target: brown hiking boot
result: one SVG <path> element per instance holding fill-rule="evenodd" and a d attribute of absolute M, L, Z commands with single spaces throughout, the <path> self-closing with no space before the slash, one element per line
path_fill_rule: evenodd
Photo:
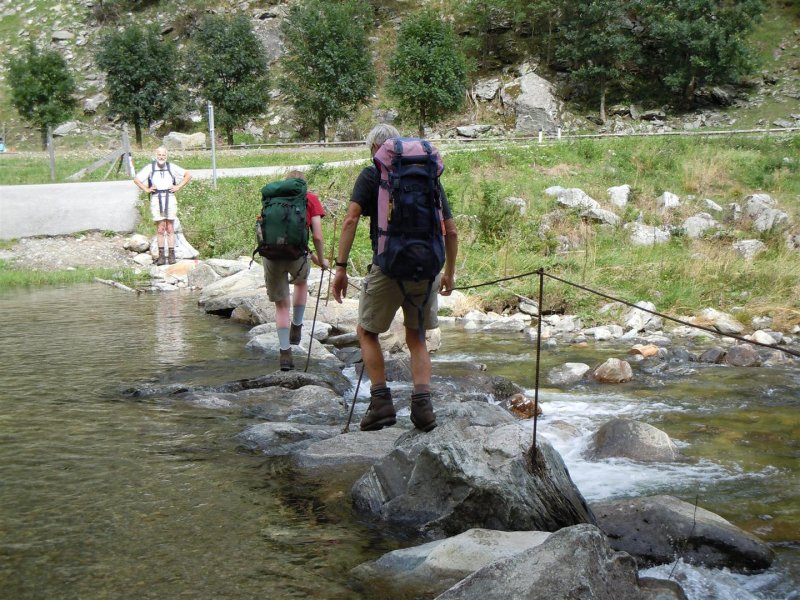
<path fill-rule="evenodd" d="M 385 388 L 385 390 L 381 390 L 376 393 L 372 393 L 369 407 L 366 412 L 360 423 L 360 429 L 363 431 L 375 431 L 396 424 L 396 413 L 389 388 Z"/>
<path fill-rule="evenodd" d="M 175 264 L 176 260 L 174 248 L 169 248 L 168 253 L 168 263 L 171 264 Z"/>
<path fill-rule="evenodd" d="M 157 259 L 155 263 L 158 266 L 162 266 L 166 264 L 166 258 L 165 253 L 163 249 L 159 248 L 159 254 Z"/>
<path fill-rule="evenodd" d="M 302 331 L 302 325 L 296 325 L 293 323 L 291 323 L 290 328 L 290 334 L 289 338 L 290 344 L 295 345 L 300 344 Z"/>
<path fill-rule="evenodd" d="M 421 393 L 419 394 L 412 394 L 411 413 L 411 420 L 415 427 L 424 432 L 429 432 L 437 426 L 436 419 L 432 406 L 430 393 Z"/>
<path fill-rule="evenodd" d="M 279 364 L 281 371 L 290 371 L 294 369 L 294 366 L 291 347 L 290 349 L 284 350 L 280 350 Z"/>

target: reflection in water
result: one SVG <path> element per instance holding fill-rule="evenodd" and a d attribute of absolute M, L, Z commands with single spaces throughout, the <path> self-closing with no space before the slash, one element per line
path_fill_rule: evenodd
<path fill-rule="evenodd" d="M 186 303 L 179 292 L 169 292 L 156 294 L 155 309 L 155 357 L 157 362 L 167 365 L 181 365 L 186 357 L 187 349 L 184 337 L 184 320 L 191 317 L 182 315 L 182 308 Z"/>

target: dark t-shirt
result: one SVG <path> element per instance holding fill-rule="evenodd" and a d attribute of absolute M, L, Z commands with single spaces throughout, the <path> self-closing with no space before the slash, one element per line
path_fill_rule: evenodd
<path fill-rule="evenodd" d="M 360 204 L 362 215 L 370 217 L 370 237 L 372 243 L 373 253 L 377 252 L 377 229 L 378 225 L 377 212 L 380 177 L 378 170 L 373 164 L 362 170 L 355 182 L 351 196 L 351 201 Z M 452 215 L 444 189 L 440 186 L 443 218 L 446 220 L 452 218 Z"/>

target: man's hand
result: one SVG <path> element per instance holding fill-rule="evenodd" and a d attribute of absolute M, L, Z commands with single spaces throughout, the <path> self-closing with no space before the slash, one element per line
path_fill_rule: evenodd
<path fill-rule="evenodd" d="M 346 270 L 342 268 L 343 269 L 337 269 L 333 281 L 333 292 L 334 298 L 338 303 L 342 303 L 342 301 L 346 296 L 348 281 L 348 276 Z"/>
<path fill-rule="evenodd" d="M 449 296 L 452 292 L 454 287 L 454 283 L 455 277 L 452 275 L 443 274 L 440 281 L 440 286 L 439 293 L 444 296 Z"/>

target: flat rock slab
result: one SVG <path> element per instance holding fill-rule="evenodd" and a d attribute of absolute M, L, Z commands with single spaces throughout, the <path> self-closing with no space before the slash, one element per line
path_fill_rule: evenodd
<path fill-rule="evenodd" d="M 383 458 L 393 450 L 396 441 L 406 430 L 402 427 L 397 425 L 372 432 L 360 432 L 357 422 L 353 431 L 313 442 L 295 454 L 295 462 L 299 467 L 309 469 L 350 465 L 371 465 Z"/>

